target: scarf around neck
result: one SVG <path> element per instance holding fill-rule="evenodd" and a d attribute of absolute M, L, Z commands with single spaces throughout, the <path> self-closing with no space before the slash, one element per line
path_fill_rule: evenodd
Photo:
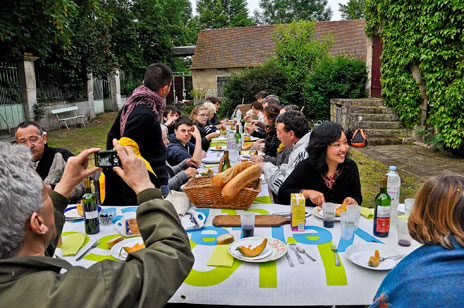
<path fill-rule="evenodd" d="M 151 108 L 153 112 L 158 118 L 160 121 L 160 110 L 165 107 L 165 100 L 160 96 L 156 93 L 143 85 L 141 85 L 134 90 L 131 96 L 126 103 L 123 108 L 120 119 L 120 136 L 122 137 L 124 132 L 127 121 L 134 108 L 139 105 L 146 105 Z"/>

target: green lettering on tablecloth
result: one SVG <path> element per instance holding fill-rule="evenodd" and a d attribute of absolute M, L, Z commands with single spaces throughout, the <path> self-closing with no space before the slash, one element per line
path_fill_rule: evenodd
<path fill-rule="evenodd" d="M 277 288 L 277 274 L 276 261 L 272 261 L 270 262 L 260 263 L 259 266 L 259 288 Z"/>
<path fill-rule="evenodd" d="M 335 263 L 334 253 L 331 249 L 331 243 L 317 245 L 321 258 L 323 262 L 326 275 L 327 283 L 328 286 L 347 285 L 347 279 L 346 274 L 341 258 L 339 258 L 340 262 L 340 266 L 336 266 Z"/>

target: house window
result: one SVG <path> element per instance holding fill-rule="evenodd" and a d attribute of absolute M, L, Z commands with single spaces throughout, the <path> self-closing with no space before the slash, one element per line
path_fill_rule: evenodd
<path fill-rule="evenodd" d="M 219 97 L 223 97 L 224 95 L 224 88 L 226 83 L 228 79 L 228 77 L 217 77 L 217 96 Z"/>

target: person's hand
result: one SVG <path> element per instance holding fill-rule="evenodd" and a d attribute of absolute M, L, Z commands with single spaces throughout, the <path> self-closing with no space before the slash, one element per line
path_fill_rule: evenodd
<path fill-rule="evenodd" d="M 197 169 L 190 167 L 185 170 L 183 171 L 190 177 L 195 177 L 198 173 Z"/>
<path fill-rule="evenodd" d="M 305 198 L 309 198 L 313 204 L 320 206 L 325 202 L 325 199 L 323 193 L 313 190 L 303 190 L 302 192 L 305 197 Z"/>
<path fill-rule="evenodd" d="M 166 127 L 167 125 L 167 127 L 172 125 L 176 120 L 177 119 L 171 118 L 167 120 L 164 124 Z"/>
<path fill-rule="evenodd" d="M 187 164 L 192 167 L 198 168 L 201 167 L 201 162 L 200 162 L 197 160 L 193 158 L 189 158 L 188 160 L 187 158 Z"/>
<path fill-rule="evenodd" d="M 257 150 L 261 152 L 264 152 L 265 148 L 265 141 L 264 139 L 260 139 L 258 140 L 252 144 L 252 148 Z"/>
<path fill-rule="evenodd" d="M 213 132 L 207 135 L 206 138 L 207 140 L 211 140 L 212 139 L 220 136 L 220 131 L 216 131 L 214 132 Z"/>
<path fill-rule="evenodd" d="M 356 200 L 350 197 L 346 197 L 343 202 L 344 203 L 347 205 L 354 204 L 358 205 L 356 204 L 358 204 Z"/>
<path fill-rule="evenodd" d="M 201 139 L 201 134 L 197 126 L 195 125 L 193 126 L 194 130 L 189 132 L 191 136 L 192 136 L 197 140 Z"/>
<path fill-rule="evenodd" d="M 247 133 L 251 135 L 254 131 L 253 127 L 251 126 L 247 127 L 249 126 L 245 126 L 245 129 Z"/>
<path fill-rule="evenodd" d="M 252 159 L 250 160 L 256 164 L 259 163 L 264 162 L 264 157 L 259 155 L 252 155 L 250 159 Z"/>
<path fill-rule="evenodd" d="M 126 183 L 130 187 L 131 187 L 136 194 L 148 188 L 155 188 L 154 184 L 150 180 L 148 172 L 144 162 L 136 156 L 131 147 L 121 146 L 116 139 L 113 139 L 113 144 L 117 152 L 122 164 L 122 167 L 113 167 L 113 169 Z"/>
<path fill-rule="evenodd" d="M 62 177 L 60 181 L 55 187 L 55 191 L 59 193 L 64 196 L 69 198 L 74 188 L 79 184 L 87 177 L 101 169 L 102 168 L 94 167 L 87 170 L 89 159 L 89 155 L 96 152 L 100 150 L 99 148 L 92 148 L 83 151 L 79 155 L 70 157 L 68 158 Z"/>

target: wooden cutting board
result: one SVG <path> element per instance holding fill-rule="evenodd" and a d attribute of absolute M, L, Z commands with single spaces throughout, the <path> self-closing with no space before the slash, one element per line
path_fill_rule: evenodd
<path fill-rule="evenodd" d="M 281 216 L 275 215 L 255 215 L 255 227 L 265 227 L 280 226 L 285 224 L 290 223 L 290 218 L 286 218 Z M 213 225 L 217 227 L 240 227 L 241 225 L 240 215 L 217 215 L 213 220 Z"/>

